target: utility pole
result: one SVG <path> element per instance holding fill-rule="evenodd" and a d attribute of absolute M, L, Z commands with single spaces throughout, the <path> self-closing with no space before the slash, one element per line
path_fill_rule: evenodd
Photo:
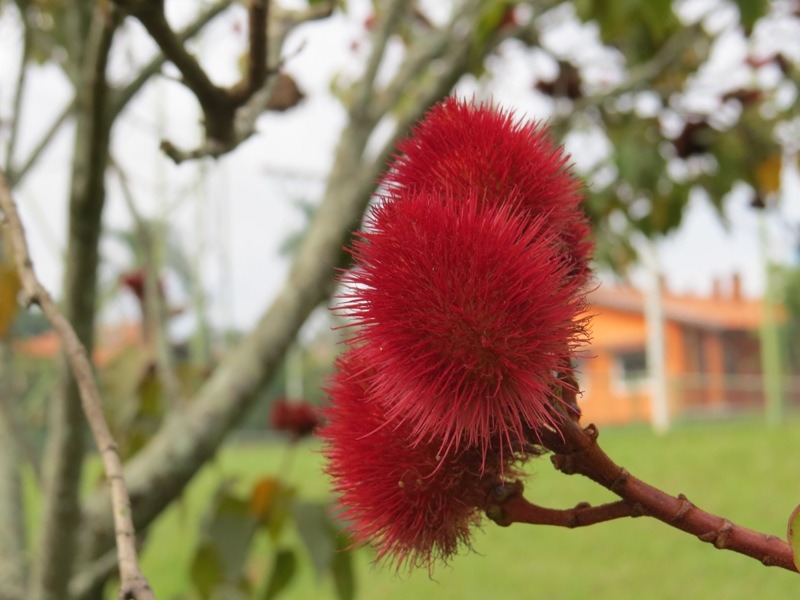
<path fill-rule="evenodd" d="M 767 423 L 773 427 L 782 424 L 784 411 L 783 390 L 783 373 L 779 331 L 777 322 L 776 309 L 776 295 L 774 269 L 769 258 L 768 245 L 768 226 L 765 208 L 760 212 L 760 237 L 764 272 L 765 276 L 765 286 L 762 307 L 763 316 L 760 332 L 760 349 L 762 372 L 762 384 L 765 401 L 765 410 Z"/>
<path fill-rule="evenodd" d="M 654 431 L 658 434 L 666 434 L 670 427 L 670 415 L 666 372 L 665 336 L 661 273 L 655 244 L 648 238 L 644 243 L 642 255 L 647 275 L 647 283 L 645 291 L 645 313 L 647 337 L 646 354 L 646 359 L 651 400 L 651 424 Z"/>

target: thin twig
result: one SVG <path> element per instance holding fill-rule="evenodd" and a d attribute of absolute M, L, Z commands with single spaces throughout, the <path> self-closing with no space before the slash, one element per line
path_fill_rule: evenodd
<path fill-rule="evenodd" d="M 385 10 L 385 13 L 377 26 L 377 30 L 372 39 L 372 50 L 367 62 L 364 73 L 355 92 L 350 114 L 360 116 L 369 114 L 372 119 L 377 120 L 378 116 L 371 108 L 370 104 L 374 94 L 375 83 L 378 71 L 384 59 L 386 47 L 389 39 L 398 28 L 402 19 L 411 3 L 409 0 L 393 0 Z"/>
<path fill-rule="evenodd" d="M 12 104 L 12 115 L 11 128 L 6 147 L 6 168 L 8 169 L 12 165 L 21 121 L 21 112 L 22 100 L 27 74 L 27 64 L 30 58 L 30 54 L 32 45 L 32 34 L 31 29 L 24 6 L 21 2 L 17 2 L 17 6 L 23 27 L 23 46 L 20 58 L 17 77 Z"/>
<path fill-rule="evenodd" d="M 7 182 L 13 189 L 25 176 L 36 162 L 40 156 L 49 145 L 51 141 L 73 111 L 75 107 L 75 100 L 73 97 L 65 106 L 30 152 L 19 168 L 15 168 L 10 159 L 6 162 L 9 166 L 9 170 L 6 174 Z"/>
<path fill-rule="evenodd" d="M 187 400 L 184 396 L 180 382 L 177 377 L 170 347 L 165 333 L 167 307 L 160 291 L 158 271 L 158 262 L 154 248 L 155 242 L 152 229 L 141 215 L 136 205 L 127 177 L 117 163 L 112 160 L 112 167 L 118 178 L 123 198 L 134 221 L 136 234 L 143 249 L 145 276 L 143 311 L 142 316 L 147 334 L 152 345 L 151 350 L 155 356 L 155 362 L 160 379 L 164 386 L 164 395 L 173 408 L 177 405 L 184 405 Z"/>
<path fill-rule="evenodd" d="M 80 392 L 83 409 L 102 459 L 111 493 L 121 585 L 120 597 L 124 599 L 151 600 L 155 598 L 147 580 L 139 568 L 129 494 L 123 476 L 122 465 L 117 451 L 117 447 L 103 413 L 102 402 L 87 352 L 71 324 L 62 314 L 48 292 L 36 277 L 27 244 L 24 228 L 4 175 L 0 170 L 0 209 L 8 224 L 18 272 L 27 305 L 38 304 L 61 338 L 66 355 Z"/>
<path fill-rule="evenodd" d="M 622 518 L 640 516 L 636 506 L 624 500 L 593 506 L 587 503 L 581 503 L 570 509 L 555 509 L 547 508 L 531 503 L 522 495 L 523 487 L 521 482 L 505 484 L 490 493 L 490 502 L 486 509 L 487 516 L 500 526 L 508 526 L 514 523 L 522 523 L 572 528 L 583 527 Z"/>

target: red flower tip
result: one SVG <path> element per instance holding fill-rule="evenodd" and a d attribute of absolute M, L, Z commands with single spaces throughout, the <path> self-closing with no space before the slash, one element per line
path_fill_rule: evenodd
<path fill-rule="evenodd" d="M 145 274 L 143 269 L 136 269 L 138 270 L 129 271 L 124 273 L 119 276 L 119 282 L 126 287 L 141 301 L 144 299 Z"/>
<path fill-rule="evenodd" d="M 290 433 L 295 440 L 311 435 L 320 423 L 316 408 L 306 402 L 280 398 L 273 403 L 270 413 L 270 423 L 272 428 Z"/>
<path fill-rule="evenodd" d="M 325 442 L 324 452 L 343 520 L 357 543 L 371 542 L 377 551 L 377 560 L 390 562 L 398 569 L 426 566 L 430 571 L 435 560 L 446 560 L 463 546 L 469 546 L 470 527 L 478 521 L 480 509 L 485 505 L 486 489 L 499 482 L 499 465 L 482 468 L 480 452 L 470 450 L 442 459 L 438 454 L 438 444 L 424 443 L 410 445 L 407 439 L 408 429 L 404 424 L 388 421 L 382 404 L 369 397 L 370 378 L 376 373 L 365 366 L 358 354 L 352 350 L 337 360 L 337 371 L 328 390 L 331 400 L 324 412 L 326 422 L 319 434 Z"/>
<path fill-rule="evenodd" d="M 445 193 L 458 201 L 475 190 L 479 197 L 492 204 L 514 203 L 533 221 L 543 215 L 559 240 L 563 256 L 570 266 L 570 274 L 583 282 L 589 277 L 588 263 L 592 251 L 588 222 L 580 207 L 583 197 L 583 185 L 568 169 L 568 158 L 540 124 L 515 120 L 512 114 L 483 104 L 450 98 L 433 107 L 407 138 L 397 145 L 398 156 L 382 182 L 394 195 L 410 191 Z"/>
<path fill-rule="evenodd" d="M 520 451 L 531 430 L 554 422 L 549 407 L 558 384 L 556 373 L 570 360 L 577 337 L 581 337 L 584 302 L 576 281 L 569 277 L 553 233 L 542 216 L 531 221 L 514 202 L 490 206 L 475 188 L 460 193 L 460 202 L 432 193 L 407 193 L 377 205 L 368 218 L 367 229 L 352 246 L 356 267 L 343 278 L 351 286 L 342 308 L 358 328 L 349 343 L 356 346 L 376 372 L 370 392 L 385 408 L 388 418 L 406 423 L 415 443 L 437 442 L 444 453 L 467 446 L 481 446 L 485 454 L 490 440 L 500 438 L 508 452 Z"/>

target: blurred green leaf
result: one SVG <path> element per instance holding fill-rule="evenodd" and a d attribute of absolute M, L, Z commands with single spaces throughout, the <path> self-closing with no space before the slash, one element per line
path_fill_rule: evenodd
<path fill-rule="evenodd" d="M 224 583 L 214 588 L 211 598 L 211 600 L 250 600 L 251 596 L 250 592 L 246 585 L 243 582 L 238 585 L 228 583 Z"/>
<path fill-rule="evenodd" d="M 289 516 L 292 510 L 292 504 L 296 495 L 296 489 L 281 485 L 276 491 L 269 509 L 269 516 L 266 522 L 267 529 L 270 537 L 274 543 L 278 541 Z"/>
<path fill-rule="evenodd" d="M 740 22 L 744 31 L 748 35 L 751 33 L 756 21 L 766 13 L 768 6 L 768 0 L 736 0 L 736 5 L 738 6 L 740 15 Z"/>
<path fill-rule="evenodd" d="M 672 0 L 621 0 L 610 2 L 600 2 L 592 0 L 576 0 L 574 3 L 578 17 L 585 22 L 594 21 L 598 24 L 602 40 L 606 43 L 619 47 L 631 65 L 652 58 L 667 39 L 682 26 L 672 8 Z"/>
<path fill-rule="evenodd" d="M 250 547 L 251 542 L 256 530 L 256 522 L 250 513 L 248 501 L 235 496 L 226 487 L 218 492 L 214 508 L 207 523 L 207 534 L 219 553 L 224 568 L 225 580 L 229 582 L 238 582 L 241 577 Z"/>
<path fill-rule="evenodd" d="M 340 600 L 354 600 L 356 585 L 352 561 L 352 554 L 349 548 L 350 544 L 348 538 L 343 534 L 337 535 L 336 551 L 332 559 L 331 570 L 337 595 Z"/>
<path fill-rule="evenodd" d="M 257 524 L 250 512 L 249 501 L 233 494 L 231 481 L 224 481 L 218 487 L 211 506 L 204 518 L 202 535 L 192 565 L 192 582 L 204 600 L 210 598 L 226 598 L 224 590 L 235 589 L 247 592 L 247 584 L 244 578 L 244 570 Z"/>
<path fill-rule="evenodd" d="M 223 567 L 217 549 L 209 539 L 200 544 L 195 553 L 190 568 L 190 578 L 195 589 L 203 600 L 211 599 L 213 590 L 223 578 Z"/>
<path fill-rule="evenodd" d="M 275 597 L 288 586 L 295 574 L 297 569 L 297 558 L 295 552 L 290 549 L 281 549 L 275 554 L 273 566 L 263 598 L 263 600 L 270 600 Z"/>
<path fill-rule="evenodd" d="M 788 540 L 793 552 L 793 559 L 796 567 L 800 570 L 800 504 L 792 513 L 789 520 L 787 535 Z"/>
<path fill-rule="evenodd" d="M 312 502 L 298 501 L 293 504 L 292 510 L 299 535 L 310 555 L 318 579 L 324 576 L 330 568 L 337 549 L 336 542 L 337 534 L 328 516 L 324 505 Z"/>

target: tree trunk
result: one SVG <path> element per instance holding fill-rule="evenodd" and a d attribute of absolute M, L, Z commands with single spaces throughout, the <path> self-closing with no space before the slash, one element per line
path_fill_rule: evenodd
<path fill-rule="evenodd" d="M 95 314 L 98 247 L 105 194 L 104 176 L 108 160 L 110 125 L 108 118 L 108 88 L 105 76 L 106 64 L 116 24 L 99 8 L 95 10 L 82 68 L 76 86 L 76 127 L 70 196 L 69 229 L 64 294 L 64 311 L 84 345 L 91 353 Z M 83 461 L 87 441 L 85 421 L 78 392 L 70 374 L 64 365 L 61 383 L 50 410 L 47 447 L 45 452 L 43 517 L 38 551 L 30 584 L 29 597 L 33 600 L 54 600 L 67 598 L 67 586 L 73 571 L 77 532 L 81 521 L 81 511 L 79 495 Z"/>

